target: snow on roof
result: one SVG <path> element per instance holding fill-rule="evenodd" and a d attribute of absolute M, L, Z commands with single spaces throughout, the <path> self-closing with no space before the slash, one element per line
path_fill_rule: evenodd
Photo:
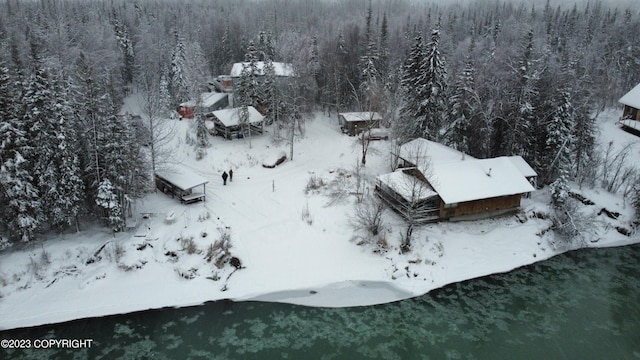
<path fill-rule="evenodd" d="M 214 111 L 213 110 L 212 115 L 216 118 L 226 127 L 235 126 L 239 124 L 240 118 L 240 112 L 241 108 L 233 108 L 229 109 L 225 109 Z M 248 105 L 249 119 L 249 123 L 256 123 L 261 122 L 265 117 L 257 111 L 254 107 Z"/>
<path fill-rule="evenodd" d="M 349 122 L 358 121 L 369 121 L 382 120 L 382 118 L 380 114 L 376 112 L 348 112 L 344 113 L 340 113 L 339 115 L 343 117 L 345 121 Z"/>
<path fill-rule="evenodd" d="M 201 93 L 201 107 L 207 108 L 211 106 L 228 96 L 228 94 L 224 93 L 213 92 Z M 194 100 L 191 100 L 180 104 L 180 106 L 191 107 L 197 106 L 196 105 Z"/>
<path fill-rule="evenodd" d="M 288 63 L 272 62 L 276 76 L 281 76 L 285 77 L 294 76 L 293 64 Z M 232 77 L 240 77 L 244 66 L 250 64 L 247 62 L 241 62 L 239 63 L 234 63 L 231 70 L 230 75 Z M 255 75 L 264 76 L 264 70 L 265 62 L 259 60 L 257 63 L 258 74 Z"/>
<path fill-rule="evenodd" d="M 424 169 L 423 173 L 445 204 L 457 203 L 482 199 L 525 193 L 535 190 L 526 179 L 516 165 L 507 156 L 488 159 L 471 159 L 454 162 L 434 162 L 429 169 Z"/>
<path fill-rule="evenodd" d="M 400 169 L 394 172 L 380 175 L 376 178 L 382 183 L 386 185 L 399 195 L 408 200 L 418 201 L 430 198 L 438 195 L 429 184 L 422 181 L 413 176 L 406 174 Z"/>
<path fill-rule="evenodd" d="M 620 97 L 619 102 L 625 105 L 630 106 L 637 109 L 640 109 L 640 84 L 638 84 L 630 91 L 621 98 Z"/>
<path fill-rule="evenodd" d="M 536 171 L 521 157 L 521 156 L 518 155 L 514 156 L 508 156 L 509 160 L 516 166 L 523 176 L 527 177 L 536 177 L 537 175 Z"/>
<path fill-rule="evenodd" d="M 474 159 L 474 158 L 459 151 L 439 143 L 427 140 L 423 138 L 417 138 L 402 145 L 398 154 L 400 158 L 410 162 L 418 166 L 425 166 L 430 163 L 439 162 L 437 163 L 456 161 L 460 161 L 464 159 Z"/>
<path fill-rule="evenodd" d="M 156 172 L 156 176 L 158 176 L 164 179 L 174 185 L 183 190 L 188 190 L 200 185 L 208 183 L 210 181 L 205 178 L 193 173 L 185 168 L 180 168 L 179 170 L 169 171 Z"/>

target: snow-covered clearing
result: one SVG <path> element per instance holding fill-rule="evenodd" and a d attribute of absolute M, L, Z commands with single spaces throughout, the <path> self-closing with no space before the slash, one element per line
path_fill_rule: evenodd
<path fill-rule="evenodd" d="M 358 139 L 340 134 L 337 118 L 318 114 L 306 124 L 306 137 L 295 143 L 294 158 L 270 170 L 260 166 L 282 151 L 289 153 L 287 144 L 274 145 L 269 134 L 249 139 L 229 141 L 214 137 L 205 159 L 196 162 L 194 148 L 185 144 L 185 136 L 192 121 L 176 121 L 176 162 L 208 180 L 206 202 L 186 206 L 159 192 L 148 195 L 136 204 L 137 228 L 115 235 L 99 225 L 85 225 L 80 232 L 52 236 L 45 241 L 11 249 L 0 254 L 0 330 L 170 306 L 185 306 L 220 299 L 277 301 L 316 306 L 355 306 L 389 302 L 422 294 L 450 283 L 512 269 L 541 260 L 578 246 L 618 246 L 638 242 L 638 235 L 626 236 L 616 231 L 616 226 L 630 228 L 633 211 L 622 199 L 601 191 L 584 189 L 579 192 L 596 204 L 583 206 L 594 228 L 588 231 L 582 244 L 555 247 L 549 220 L 537 218 L 534 213 L 549 213 L 549 193 L 542 189 L 523 201 L 523 210 L 519 215 L 481 221 L 433 224 L 420 227 L 414 231 L 412 252 L 404 254 L 399 253 L 400 234 L 406 228 L 401 218 L 387 210 L 384 216 L 389 249 L 381 254 L 369 245 L 358 245 L 348 221 L 355 202 L 355 166 L 361 155 Z M 374 176 L 390 171 L 389 141 L 372 142 L 364 174 L 367 184 L 363 193 L 372 193 Z M 230 255 L 240 260 L 238 270 L 228 262 L 220 269 L 206 260 L 208 248 L 222 236 L 231 236 Z M 601 115 L 601 141 L 619 144 L 638 143 L 638 138 L 622 131 L 615 125 L 616 111 Z M 596 214 L 603 208 L 622 214 L 615 220 Z M 223 187 L 221 173 L 230 169 L 234 171 L 233 180 Z M 305 190 L 312 177 L 316 180 L 317 189 Z"/>

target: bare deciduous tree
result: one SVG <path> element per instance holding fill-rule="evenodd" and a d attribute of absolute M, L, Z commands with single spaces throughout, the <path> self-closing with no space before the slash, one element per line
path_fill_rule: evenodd
<path fill-rule="evenodd" d="M 150 137 L 149 144 L 152 170 L 154 174 L 158 169 L 163 167 L 169 162 L 173 152 L 170 146 L 171 142 L 175 135 L 174 123 L 169 117 L 170 111 L 168 108 L 168 99 L 165 99 L 162 91 L 160 82 L 155 82 L 149 78 L 144 79 L 142 92 L 140 95 L 140 102 L 141 108 L 144 114 Z"/>

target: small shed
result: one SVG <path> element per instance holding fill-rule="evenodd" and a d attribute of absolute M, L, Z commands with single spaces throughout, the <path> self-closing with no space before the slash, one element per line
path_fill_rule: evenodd
<path fill-rule="evenodd" d="M 363 131 L 370 129 L 379 127 L 382 120 L 382 117 L 376 112 L 348 112 L 344 113 L 339 113 L 340 124 L 342 132 L 351 136 L 360 134 Z"/>
<path fill-rule="evenodd" d="M 248 116 L 248 124 L 243 126 L 240 121 L 243 108 L 236 108 L 217 110 L 209 114 L 214 123 L 214 130 L 216 134 L 222 136 L 227 139 L 242 138 L 247 134 L 254 135 L 261 135 L 264 131 L 264 116 L 257 111 L 253 106 L 247 106 Z"/>
<path fill-rule="evenodd" d="M 227 107 L 229 104 L 228 93 L 213 92 L 201 93 L 201 103 L 199 104 L 202 108 L 202 113 L 206 113 Z M 194 100 L 190 100 L 179 105 L 178 111 L 181 117 L 187 119 L 192 119 L 194 116 L 197 104 Z"/>
<path fill-rule="evenodd" d="M 157 188 L 165 194 L 168 195 L 179 198 L 182 203 L 187 204 L 203 201 L 205 201 L 206 185 L 209 181 L 206 179 L 185 169 L 180 169 L 179 171 L 169 172 L 156 172 L 155 177 L 155 183 Z"/>
<path fill-rule="evenodd" d="M 640 84 L 638 84 L 630 91 L 618 100 L 624 106 L 622 115 L 621 120 L 631 120 L 640 121 Z"/>

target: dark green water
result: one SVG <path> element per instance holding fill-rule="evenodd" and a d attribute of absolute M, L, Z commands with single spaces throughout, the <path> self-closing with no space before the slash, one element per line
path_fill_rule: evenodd
<path fill-rule="evenodd" d="M 350 359 L 640 359 L 640 245 L 619 248 L 579 250 L 506 274 L 496 275 L 452 285 L 418 298 L 385 305 L 347 309 L 309 308 L 283 304 L 218 302 L 190 308 L 157 310 L 102 318 L 80 320 L 51 326 L 0 332 L 0 338 L 40 339 L 45 338 L 91 338 L 95 340 L 90 349 L 64 350 L 56 349 L 0 350 L 0 359 Z"/>

